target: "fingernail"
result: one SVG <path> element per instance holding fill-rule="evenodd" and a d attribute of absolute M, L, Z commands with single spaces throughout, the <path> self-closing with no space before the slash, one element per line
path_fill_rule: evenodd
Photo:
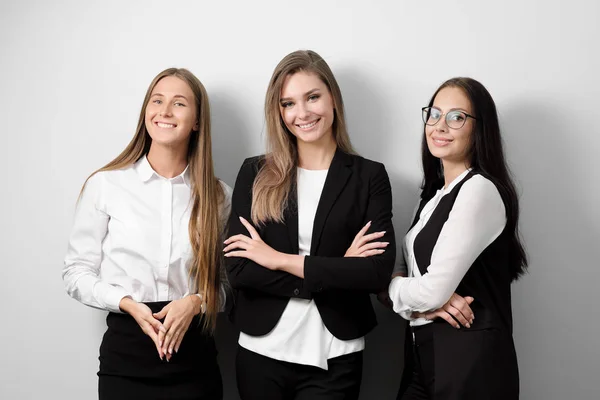
<path fill-rule="evenodd" d="M 171 347 L 169 350 L 169 354 L 173 355 L 171 354 L 173 354 L 173 350 Z"/>
<path fill-rule="evenodd" d="M 371 225 L 372 221 L 368 221 L 367 224 L 367 225 Z"/>
<path fill-rule="evenodd" d="M 178 353 L 178 347 L 175 348 L 175 353 Z"/>
<path fill-rule="evenodd" d="M 468 322 L 466 325 L 467 328 L 470 328 L 470 324 Z"/>
<path fill-rule="evenodd" d="M 384 247 L 385 246 L 388 246 L 389 244 L 389 242 L 383 242 Z"/>
<path fill-rule="evenodd" d="M 162 341 L 159 341 L 159 347 L 162 347 Z"/>
<path fill-rule="evenodd" d="M 240 216 L 239 218 L 241 221 L 245 221 L 245 219 L 244 218 Z"/>

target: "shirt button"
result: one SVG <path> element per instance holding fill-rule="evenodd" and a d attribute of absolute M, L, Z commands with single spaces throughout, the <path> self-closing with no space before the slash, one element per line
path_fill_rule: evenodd
<path fill-rule="evenodd" d="M 300 292 L 299 289 L 295 288 L 293 292 L 295 296 L 298 296 Z"/>

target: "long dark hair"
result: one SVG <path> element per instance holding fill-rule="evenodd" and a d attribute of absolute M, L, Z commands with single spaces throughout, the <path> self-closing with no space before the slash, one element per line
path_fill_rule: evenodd
<path fill-rule="evenodd" d="M 432 106 L 437 95 L 443 88 L 452 87 L 461 89 L 469 99 L 475 118 L 475 126 L 471 135 L 469 147 L 467 154 L 473 172 L 478 173 L 487 178 L 495 184 L 505 205 L 507 222 L 503 234 L 508 236 L 510 247 L 509 261 L 512 269 L 511 274 L 514 281 L 526 271 L 528 265 L 527 256 L 521 241 L 518 228 L 519 212 L 519 202 L 517 192 L 506 163 L 495 102 L 485 87 L 479 82 L 471 78 L 463 77 L 456 77 L 448 80 L 441 85 L 432 96 L 428 106 Z M 424 128 L 422 143 L 422 162 L 424 174 L 422 185 L 422 198 L 427 199 L 432 198 L 436 191 L 442 187 L 444 183 L 443 170 L 441 160 L 432 155 L 428 147 Z"/>

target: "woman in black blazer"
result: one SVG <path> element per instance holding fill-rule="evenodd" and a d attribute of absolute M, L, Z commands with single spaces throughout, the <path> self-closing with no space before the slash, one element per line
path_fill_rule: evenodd
<path fill-rule="evenodd" d="M 377 292 L 388 285 L 395 258 L 391 187 L 384 165 L 354 155 L 346 129 L 341 92 L 329 67 L 319 55 L 311 51 L 297 51 L 286 56 L 275 69 L 268 88 L 265 107 L 268 148 L 266 155 L 245 160 L 238 175 L 233 196 L 228 239 L 225 243 L 226 263 L 229 280 L 236 293 L 231 319 L 241 332 L 237 360 L 237 381 L 241 399 L 357 399 L 360 387 L 364 336 L 377 324 L 369 294 Z"/>
<path fill-rule="evenodd" d="M 408 267 L 409 277 L 394 277 L 388 291 L 395 311 L 410 321 L 405 357 L 405 369 L 398 398 L 403 400 L 422 399 L 452 400 L 487 399 L 510 400 L 519 398 L 519 383 L 517 361 L 512 335 L 511 282 L 519 277 L 527 268 L 527 259 L 518 234 L 518 198 L 505 162 L 495 104 L 488 91 L 478 82 L 469 78 L 455 78 L 447 81 L 436 91 L 427 107 L 423 108 L 424 131 L 422 149 L 424 177 L 420 204 L 412 225 L 403 242 L 403 253 L 400 258 Z"/>

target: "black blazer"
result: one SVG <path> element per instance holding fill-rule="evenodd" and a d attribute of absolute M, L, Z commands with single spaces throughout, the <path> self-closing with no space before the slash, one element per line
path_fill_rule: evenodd
<path fill-rule="evenodd" d="M 325 326 L 336 337 L 342 340 L 354 339 L 365 335 L 377 324 L 369 294 L 385 290 L 388 286 L 396 255 L 394 231 L 392 224 L 392 196 L 390 182 L 383 164 L 345 153 L 338 149 L 331 163 L 315 216 L 311 245 L 311 255 L 305 257 L 303 279 L 282 271 L 272 271 L 244 258 L 226 258 L 226 265 L 229 281 L 236 295 L 230 317 L 235 326 L 246 334 L 257 336 L 268 334 L 278 322 L 290 298 L 294 297 L 314 300 Z M 248 233 L 239 220 L 239 215 L 251 222 L 252 186 L 264 157 L 253 157 L 245 160 L 237 177 L 232 199 L 232 207 L 228 230 L 228 236 Z M 284 223 L 270 222 L 256 228 L 263 240 L 275 250 L 290 254 L 298 254 L 298 228 L 297 197 L 294 191 L 284 213 Z M 368 232 L 387 231 L 380 241 L 390 242 L 383 254 L 365 258 L 355 257 L 343 258 L 345 253 L 357 233 L 369 221 L 373 221 Z"/>

